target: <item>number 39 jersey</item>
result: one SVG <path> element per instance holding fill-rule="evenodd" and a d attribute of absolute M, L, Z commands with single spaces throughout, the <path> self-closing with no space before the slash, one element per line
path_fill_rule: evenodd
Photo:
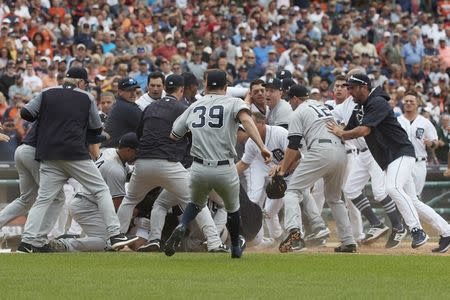
<path fill-rule="evenodd" d="M 289 131 L 288 136 L 302 136 L 308 149 L 314 141 L 320 139 L 326 139 L 337 140 L 336 136 L 329 132 L 326 126 L 327 122 L 334 120 L 332 114 L 328 108 L 318 101 L 312 100 L 307 100 L 300 104 L 297 108 L 291 115 L 289 123 Z"/>
<path fill-rule="evenodd" d="M 226 160 L 236 157 L 235 147 L 239 120 L 238 119 L 239 111 L 246 110 L 250 113 L 248 107 L 243 100 L 225 95 L 213 95 L 209 94 L 192 104 L 183 114 L 178 117 L 173 126 L 172 133 L 175 137 L 182 137 L 187 131 L 191 131 L 192 135 L 192 139 L 191 156 L 206 160 Z"/>

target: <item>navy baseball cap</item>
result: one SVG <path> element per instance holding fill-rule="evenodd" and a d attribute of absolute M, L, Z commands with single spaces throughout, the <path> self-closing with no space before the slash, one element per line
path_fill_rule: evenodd
<path fill-rule="evenodd" d="M 138 149 L 139 143 L 136 133 L 132 132 L 130 132 L 123 135 L 122 136 L 119 141 L 119 147 L 124 148 Z"/>
<path fill-rule="evenodd" d="M 288 70 L 281 70 L 276 73 L 276 78 L 281 79 L 281 80 L 287 78 L 292 78 L 292 73 Z"/>
<path fill-rule="evenodd" d="M 139 86 L 136 80 L 132 78 L 128 77 L 125 77 L 118 82 L 118 89 L 121 90 L 130 90 L 138 88 Z"/>
<path fill-rule="evenodd" d="M 353 75 L 352 75 L 348 78 L 346 83 L 344 83 L 344 86 L 369 86 L 370 88 L 371 82 L 368 76 L 364 74 L 355 74 Z"/>
<path fill-rule="evenodd" d="M 267 88 L 271 88 L 279 90 L 283 89 L 282 88 L 282 81 L 278 78 L 271 78 L 267 80 L 265 84 L 262 85 Z"/>
<path fill-rule="evenodd" d="M 289 90 L 291 86 L 295 85 L 297 83 L 291 78 L 287 78 L 282 80 L 282 89 L 283 91 L 287 91 Z"/>
<path fill-rule="evenodd" d="M 309 91 L 305 86 L 297 84 L 296 84 L 292 86 L 291 86 L 288 92 L 287 99 L 285 99 L 289 101 L 292 97 L 296 96 L 297 97 L 309 97 Z"/>
<path fill-rule="evenodd" d="M 85 68 L 75 67 L 71 67 L 66 74 L 66 76 L 67 78 L 82 79 L 86 81 L 88 81 L 88 74 Z"/>
<path fill-rule="evenodd" d="M 183 76 L 174 74 L 172 74 L 168 76 L 167 77 L 165 80 L 165 87 L 184 87 L 184 80 Z"/>
<path fill-rule="evenodd" d="M 227 83 L 226 73 L 224 71 L 220 70 L 210 70 L 212 71 L 207 71 L 206 79 L 207 83 L 207 87 L 210 87 L 217 88 L 225 86 Z"/>

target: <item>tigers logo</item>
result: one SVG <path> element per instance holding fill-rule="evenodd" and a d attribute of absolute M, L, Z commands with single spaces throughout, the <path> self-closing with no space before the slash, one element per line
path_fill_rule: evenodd
<path fill-rule="evenodd" d="M 417 139 L 422 139 L 424 134 L 424 128 L 417 128 L 416 130 L 416 134 L 415 134 Z"/>

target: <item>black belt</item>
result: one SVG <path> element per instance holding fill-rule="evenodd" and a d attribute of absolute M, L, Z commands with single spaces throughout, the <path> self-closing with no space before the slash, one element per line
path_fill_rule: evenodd
<path fill-rule="evenodd" d="M 219 166 L 224 165 L 228 165 L 230 164 L 229 160 L 224 160 L 220 161 L 217 161 L 217 165 Z M 204 160 L 196 157 L 193 157 L 193 161 L 201 164 L 204 164 Z M 210 165 L 216 165 L 214 164 L 216 163 L 212 164 Z M 207 162 L 206 165 L 209 165 Z"/>
<path fill-rule="evenodd" d="M 347 155 L 348 154 L 356 152 L 356 154 L 362 153 L 368 151 L 368 150 L 367 146 L 366 148 L 358 149 L 351 149 L 346 151 Z"/>
<path fill-rule="evenodd" d="M 422 161 L 426 161 L 428 159 L 425 157 L 421 157 L 423 158 L 418 158 L 414 159 L 416 160 L 416 162 Z"/>
<path fill-rule="evenodd" d="M 338 143 L 336 142 L 335 142 L 330 139 L 320 139 L 316 140 L 317 142 L 318 143 Z M 311 144 L 308 148 L 307 146 L 307 150 L 309 150 L 311 148 L 312 142 Z M 341 140 L 341 144 L 345 144 L 342 142 Z"/>

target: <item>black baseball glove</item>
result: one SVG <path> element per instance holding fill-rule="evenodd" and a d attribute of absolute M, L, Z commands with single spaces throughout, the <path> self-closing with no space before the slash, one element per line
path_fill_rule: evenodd
<path fill-rule="evenodd" d="M 284 197 L 286 189 L 287 189 L 287 185 L 283 177 L 283 176 L 276 174 L 271 178 L 271 180 L 266 187 L 266 193 L 268 198 L 273 199 L 279 199 L 283 197 Z"/>

